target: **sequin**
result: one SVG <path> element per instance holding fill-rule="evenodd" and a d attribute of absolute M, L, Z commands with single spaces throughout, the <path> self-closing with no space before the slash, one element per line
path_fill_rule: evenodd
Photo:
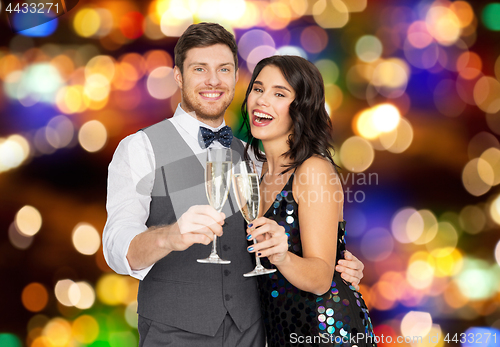
<path fill-rule="evenodd" d="M 352 285 L 350 286 L 342 280 L 339 273 L 335 272 L 331 282 L 331 287 L 328 292 L 320 296 L 302 291 L 292 285 L 278 270 L 276 273 L 258 277 L 264 323 L 267 333 L 266 338 L 270 346 L 290 346 L 289 339 L 292 333 L 303 336 L 316 336 L 323 332 L 330 334 L 334 337 L 347 337 L 354 336 L 359 332 L 373 336 L 373 327 L 365 304 L 361 296 Z M 288 237 L 289 251 L 303 257 L 298 212 L 298 206 L 294 199 L 292 189 L 292 179 L 290 179 L 275 200 L 265 216 L 275 220 L 279 225 L 283 226 Z M 344 223 L 339 223 L 337 245 L 337 260 L 341 258 L 345 247 L 345 232 Z M 351 344 L 332 343 L 327 346 L 346 347 Z M 263 258 L 262 262 L 265 267 L 272 267 L 267 258 Z M 373 347 L 376 345 L 369 344 L 362 347 Z M 314 347 L 319 345 L 312 343 Z M 356 300 L 356 305 L 352 304 Z"/>

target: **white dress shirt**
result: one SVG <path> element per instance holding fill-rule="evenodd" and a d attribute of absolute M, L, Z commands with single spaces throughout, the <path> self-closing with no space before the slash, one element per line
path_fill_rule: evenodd
<path fill-rule="evenodd" d="M 148 229 L 146 222 L 149 217 L 150 210 L 151 194 L 154 183 L 154 173 L 156 169 L 154 152 L 148 137 L 142 130 L 123 139 L 119 144 L 108 167 L 108 180 L 107 201 L 106 205 L 108 216 L 103 233 L 103 252 L 108 265 L 116 272 L 120 274 L 127 274 L 141 280 L 145 277 L 153 265 L 141 270 L 132 270 L 126 257 L 131 242 L 134 237 Z M 195 154 L 204 153 L 205 149 L 201 148 L 198 141 L 198 134 L 200 125 L 215 131 L 225 126 L 225 120 L 219 127 L 214 128 L 196 119 L 184 111 L 179 104 L 173 117 L 167 120 L 171 122 L 184 140 Z M 209 148 L 223 148 L 222 144 L 217 141 L 213 141 Z M 257 171 L 261 171 L 261 165 L 257 165 Z M 250 151 L 250 157 L 254 159 Z M 206 162 L 202 162 L 203 168 Z"/>

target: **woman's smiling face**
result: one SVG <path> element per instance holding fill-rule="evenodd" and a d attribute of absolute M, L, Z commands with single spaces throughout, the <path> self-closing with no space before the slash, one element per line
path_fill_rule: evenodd
<path fill-rule="evenodd" d="M 283 137 L 286 141 L 293 128 L 293 122 L 289 113 L 289 106 L 295 98 L 295 92 L 283 75 L 280 69 L 273 65 L 266 65 L 260 72 L 253 84 L 252 90 L 248 96 L 247 102 L 247 106 L 252 135 L 256 138 L 262 140 L 274 140 Z"/>

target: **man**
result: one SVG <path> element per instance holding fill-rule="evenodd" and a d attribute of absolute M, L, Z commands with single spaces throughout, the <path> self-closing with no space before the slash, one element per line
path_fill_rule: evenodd
<path fill-rule="evenodd" d="M 107 209 L 108 218 L 103 235 L 104 254 L 110 267 L 118 273 L 130 275 L 141 280 L 138 295 L 140 346 L 265 346 L 265 339 L 260 317 L 260 307 L 256 279 L 242 276 L 253 268 L 252 257 L 247 250 L 245 223 L 231 195 L 221 214 L 207 204 L 204 186 L 205 147 L 221 148 L 231 145 L 234 163 L 243 156 L 243 143 L 237 139 L 231 140 L 224 122 L 224 113 L 233 99 L 238 75 L 237 46 L 233 35 L 216 23 L 200 23 L 189 27 L 179 39 L 175 49 L 174 77 L 181 90 L 182 98 L 174 116 L 127 137 L 120 143 L 109 166 Z M 218 241 L 218 254 L 232 262 L 226 265 L 200 264 L 196 260 L 207 256 L 214 235 L 221 236 L 224 230 L 224 236 Z M 345 279 L 357 286 L 362 275 L 362 264 L 353 256 L 345 268 L 338 268 L 345 271 Z M 282 227 L 273 237 L 276 243 L 269 249 L 271 253 L 285 252 L 288 248 L 286 235 Z"/>

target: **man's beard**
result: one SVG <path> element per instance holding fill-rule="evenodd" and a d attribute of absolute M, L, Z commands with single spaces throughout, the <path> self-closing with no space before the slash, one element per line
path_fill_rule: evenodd
<path fill-rule="evenodd" d="M 194 111 L 198 119 L 203 120 L 213 120 L 224 116 L 226 109 L 228 108 L 234 97 L 234 92 L 230 93 L 226 90 L 224 90 L 223 99 L 218 101 L 213 105 L 208 106 L 202 101 L 198 91 L 184 92 L 186 88 L 182 88 L 181 92 L 182 96 L 182 99 L 186 109 L 184 111 L 188 113 Z"/>

